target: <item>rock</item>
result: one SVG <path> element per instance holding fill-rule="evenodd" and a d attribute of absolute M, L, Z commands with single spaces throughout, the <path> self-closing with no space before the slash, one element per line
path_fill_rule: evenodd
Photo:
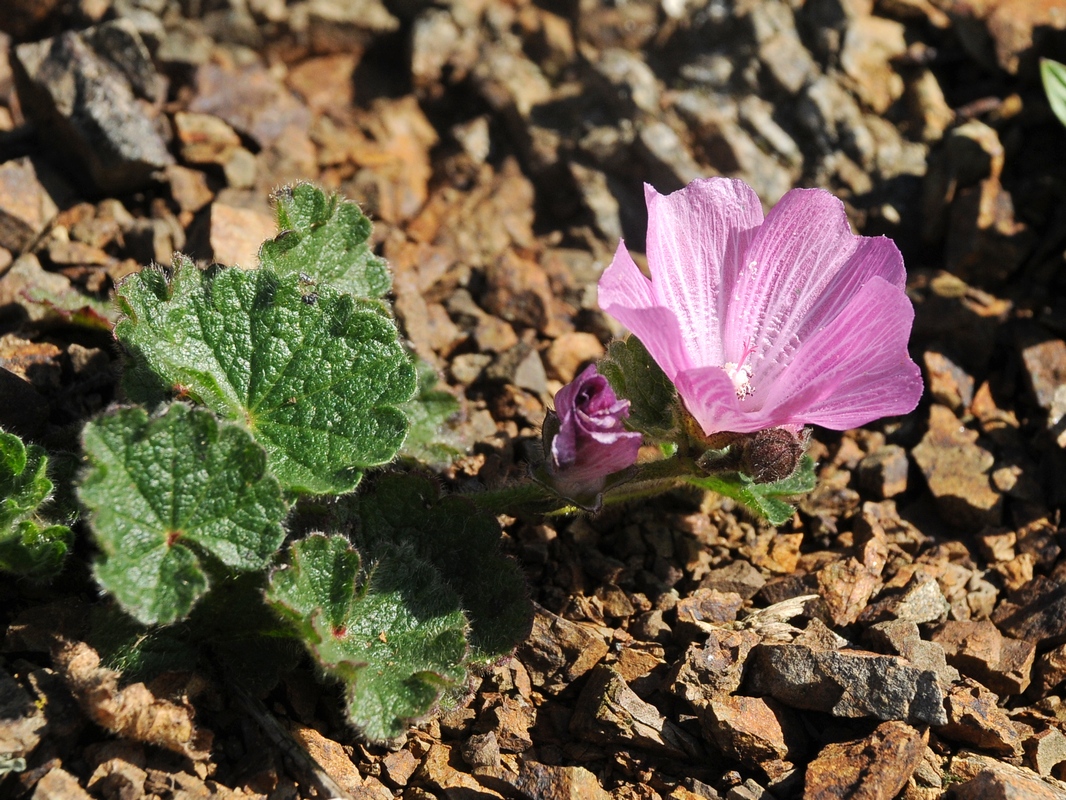
<path fill-rule="evenodd" d="M 649 182 L 653 182 L 663 193 L 682 188 L 696 178 L 702 177 L 705 171 L 692 156 L 687 146 L 670 126 L 662 122 L 655 121 L 639 126 L 637 138 L 637 150 L 646 165 Z"/>
<path fill-rule="evenodd" d="M 345 108 L 353 105 L 355 86 L 353 74 L 359 62 L 359 56 L 351 51 L 307 59 L 290 68 L 286 78 L 287 85 L 301 96 L 313 114 L 321 114 L 337 108 Z"/>
<path fill-rule="evenodd" d="M 734 592 L 747 601 L 755 596 L 767 581 L 758 570 L 745 560 L 737 560 L 723 567 L 708 571 L 700 584 L 699 589 L 713 589 L 723 593 Z"/>
<path fill-rule="evenodd" d="M 357 796 L 363 784 L 363 779 L 358 770 L 346 753 L 340 743 L 326 737 L 314 728 L 291 723 L 290 732 L 295 740 L 342 790 Z"/>
<path fill-rule="evenodd" d="M 388 782 L 399 787 L 406 786 L 420 765 L 419 761 L 409 749 L 402 749 L 385 755 L 381 760 L 383 778 Z M 485 734 L 484 737 L 488 737 L 492 734 Z"/>
<path fill-rule="evenodd" d="M 1063 784 L 1059 781 L 1043 780 L 1033 771 L 1024 767 L 1017 766 L 976 753 L 963 751 L 952 758 L 947 769 L 948 776 L 955 779 L 952 788 L 954 795 L 961 800 L 1062 800 L 1066 795 Z"/>
<path fill-rule="evenodd" d="M 740 595 L 734 592 L 720 592 L 714 589 L 698 588 L 691 594 L 680 599 L 675 608 L 677 619 L 675 629 L 680 637 L 686 641 L 696 639 L 712 633 L 715 628 L 735 621 L 739 610 L 743 606 L 744 600 Z"/>
<path fill-rule="evenodd" d="M 9 758 L 20 758 L 29 754 L 38 744 L 47 719 L 41 709 L 37 707 L 24 689 L 5 671 L 0 668 L 0 753 Z"/>
<path fill-rule="evenodd" d="M 634 52 L 618 48 L 606 48 L 591 63 L 592 70 L 603 85 L 603 95 L 608 102 L 618 107 L 622 116 L 631 117 L 636 110 L 652 115 L 658 115 L 661 111 L 659 104 L 659 85 L 655 74 L 642 58 Z"/>
<path fill-rule="evenodd" d="M 913 622 L 918 624 L 936 621 L 944 618 L 950 610 L 950 606 L 937 581 L 927 574 L 920 572 L 916 572 L 900 590 L 886 590 L 880 598 L 861 611 L 857 620 L 867 625 L 887 620 L 899 620 Z"/>
<path fill-rule="evenodd" d="M 603 346 L 595 335 L 589 333 L 576 331 L 565 333 L 553 341 L 546 352 L 547 367 L 550 375 L 565 383 L 572 381 L 584 364 L 601 358 L 605 352 Z"/>
<path fill-rule="evenodd" d="M 969 744 L 1001 755 L 1010 756 L 1021 752 L 1021 740 L 1005 711 L 997 705 L 997 696 L 970 678 L 965 678 L 949 690 L 944 699 L 944 709 L 948 721 L 936 728 L 937 734 L 944 738 Z"/>
<path fill-rule="evenodd" d="M 1017 338 L 1017 346 L 1032 394 L 1038 405 L 1047 410 L 1051 409 L 1054 404 L 1056 393 L 1061 386 L 1066 385 L 1066 341 L 1056 338 L 1036 325 L 1022 329 Z"/>
<path fill-rule="evenodd" d="M 996 526 L 1001 522 L 1002 498 L 990 484 L 988 473 L 994 463 L 993 455 L 977 444 L 978 434 L 962 427 L 957 417 L 943 405 L 933 405 L 930 409 L 929 431 L 911 453 L 923 473 L 943 519 L 956 527 L 971 529 L 975 533 L 986 527 Z"/>
<path fill-rule="evenodd" d="M 874 16 L 862 16 L 855 19 L 847 26 L 840 56 L 840 64 L 858 97 L 875 113 L 882 114 L 903 94 L 904 85 L 902 79 L 891 66 L 891 60 L 903 54 L 907 48 L 904 25 L 896 21 Z"/>
<path fill-rule="evenodd" d="M 640 699 L 612 667 L 600 666 L 593 671 L 578 700 L 570 725 L 570 730 L 582 738 L 602 743 L 624 745 L 652 751 L 674 758 L 698 758 L 702 750 L 694 739 L 665 717 L 652 705 Z"/>
<path fill-rule="evenodd" d="M 1066 645 L 1060 645 L 1040 655 L 1035 661 L 1032 673 L 1032 679 L 1029 689 L 1029 694 L 1039 697 L 1045 697 L 1054 689 L 1066 679 Z"/>
<path fill-rule="evenodd" d="M 500 705 L 494 707 L 478 722 L 478 728 L 485 732 L 492 732 L 499 750 L 506 752 L 523 752 L 534 745 L 529 731 L 535 723 L 536 711 L 529 703 L 521 699 L 504 697 Z"/>
<path fill-rule="evenodd" d="M 3 15 L 0 19 L 0 30 L 19 40 L 30 38 L 34 31 L 44 24 L 61 5 L 60 0 L 9 0 L 5 5 Z"/>
<path fill-rule="evenodd" d="M 891 800 L 897 796 L 914 773 L 923 758 L 926 747 L 923 735 L 903 722 L 889 721 L 881 724 L 869 736 L 858 740 L 827 745 L 807 767 L 803 800 L 850 800 L 857 797 L 866 800 Z"/>
<path fill-rule="evenodd" d="M 746 662 L 751 649 L 761 640 L 754 632 L 745 630 L 733 631 L 717 628 L 712 630 L 703 646 L 690 644 L 682 658 L 676 662 L 664 684 L 671 693 L 686 700 L 692 704 L 735 692 L 740 686 Z"/>
<path fill-rule="evenodd" d="M 934 401 L 948 407 L 957 415 L 965 415 L 974 399 L 974 379 L 946 355 L 935 350 L 927 350 L 922 354 L 928 380 L 927 388 Z"/>
<path fill-rule="evenodd" d="M 29 156 L 0 164 L 0 246 L 17 255 L 31 245 L 42 233 L 58 212 L 58 207 L 39 176 L 37 164 Z"/>
<path fill-rule="evenodd" d="M 1058 571 L 1051 576 L 1038 575 L 1008 600 L 998 606 L 991 618 L 999 630 L 1004 634 L 1036 645 L 1038 649 L 1066 642 L 1066 586 L 1062 583 Z"/>
<path fill-rule="evenodd" d="M 941 86 L 934 72 L 928 69 L 921 69 L 916 76 L 908 81 L 905 90 L 905 100 L 911 115 L 916 120 L 922 142 L 933 144 L 943 138 L 945 132 L 955 120 L 955 114 L 946 100 Z"/>
<path fill-rule="evenodd" d="M 1002 636 L 994 624 L 988 620 L 970 621 L 948 620 L 933 630 L 930 639 L 943 647 L 948 662 L 965 675 L 974 679 L 1001 696 L 1020 694 L 1028 687 L 1035 654 L 1035 646 L 1029 642 Z"/>
<path fill-rule="evenodd" d="M 454 753 L 457 748 L 437 742 L 430 747 L 417 774 L 417 778 L 442 793 L 447 797 L 458 797 L 467 796 L 480 798 L 500 798 L 502 795 L 480 784 L 477 778 L 467 772 L 465 767 Z"/>
<path fill-rule="evenodd" d="M 350 53 L 361 54 L 368 45 L 379 37 L 397 31 L 400 23 L 379 0 L 309 0 L 294 8 L 288 24 L 305 35 L 312 52 L 321 54 L 340 53 Z"/>
<path fill-rule="evenodd" d="M 196 94 L 187 111 L 216 116 L 225 121 L 235 130 L 248 136 L 262 149 L 273 145 L 289 127 L 305 130 L 310 126 L 310 112 L 274 74 L 256 61 L 238 68 L 228 64 L 206 63 L 196 71 Z"/>
<path fill-rule="evenodd" d="M 502 771 L 496 775 L 508 783 L 511 788 L 508 795 L 532 798 L 550 798 L 554 800 L 611 800 L 611 795 L 603 789 L 597 776 L 585 768 L 578 766 L 552 766 L 529 760 L 521 760 L 517 777 Z"/>
<path fill-rule="evenodd" d="M 238 265 L 248 269 L 258 266 L 258 252 L 263 241 L 277 235 L 277 224 L 273 218 L 261 212 L 251 209 L 233 207 L 221 202 L 214 202 L 210 209 L 210 233 L 209 244 L 212 258 L 215 262 L 231 266 Z"/>
<path fill-rule="evenodd" d="M 1057 728 L 1049 728 L 1026 739 L 1023 744 L 1025 753 L 1025 761 L 1028 766 L 1041 776 L 1051 776 L 1054 768 L 1066 761 L 1066 736 Z"/>
<path fill-rule="evenodd" d="M 909 463 L 905 449 L 895 444 L 882 446 L 863 458 L 857 465 L 856 478 L 860 487 L 879 499 L 887 499 L 904 493 L 907 487 Z"/>
<path fill-rule="evenodd" d="M 825 603 L 830 618 L 835 626 L 844 626 L 853 623 L 866 606 L 869 599 L 881 586 L 880 574 L 884 564 L 883 559 L 877 565 L 867 565 L 852 557 L 832 562 L 816 573 L 818 591 Z"/>
<path fill-rule="evenodd" d="M 800 758 L 804 737 L 797 720 L 792 718 L 792 713 L 772 699 L 728 695 L 724 695 L 699 706 L 700 719 L 705 739 L 715 743 L 724 754 L 750 768 L 770 762 L 770 769 L 776 772 L 782 766 L 772 762 L 790 762 L 788 768 Z"/>
<path fill-rule="evenodd" d="M 874 139 L 865 125 L 862 110 L 848 92 L 835 80 L 827 76 L 820 76 L 804 88 L 796 107 L 796 121 L 807 133 L 821 155 L 834 154 L 839 148 L 842 154 L 858 163 L 860 167 L 868 169 L 873 166 L 876 147 Z"/>
<path fill-rule="evenodd" d="M 156 173 L 174 162 L 154 121 L 135 97 L 136 85 L 132 85 L 122 65 L 142 63 L 138 56 L 123 59 L 123 53 L 95 50 L 111 43 L 111 37 L 94 36 L 94 28 L 78 33 L 67 31 L 52 39 L 22 44 L 15 48 L 13 64 L 20 101 L 24 112 L 34 123 L 42 140 L 54 140 L 56 155 L 74 161 L 77 165 L 71 173 L 76 178 L 87 178 L 93 189 L 114 194 L 142 189 Z M 126 42 L 144 47 L 135 31 L 127 31 Z M 150 60 L 143 68 L 151 70 Z"/>
<path fill-rule="evenodd" d="M 914 621 L 892 620 L 871 625 L 863 634 L 863 639 L 866 644 L 878 652 L 901 656 L 914 666 L 924 670 L 930 670 L 936 673 L 941 686 L 945 690 L 960 678 L 959 671 L 948 664 L 943 647 L 936 643 L 922 639 L 917 625 Z"/>
<path fill-rule="evenodd" d="M 80 785 L 77 779 L 73 775 L 59 767 L 54 767 L 45 774 L 37 783 L 31 800 L 92 800 L 91 796 Z"/>
<path fill-rule="evenodd" d="M 518 654 L 529 673 L 533 685 L 549 693 L 558 692 L 593 668 L 608 652 L 609 648 L 602 636 L 590 626 L 569 621 L 537 606 L 530 637 L 518 648 Z"/>
<path fill-rule="evenodd" d="M 1066 20 L 1062 13 L 1062 5 L 1056 0 L 988 0 L 978 3 L 952 0 L 938 5 L 950 14 L 959 30 L 964 34 L 960 39 L 972 57 L 990 69 L 998 67 L 1013 75 L 1020 74 L 1031 78 L 1036 72 L 1036 56 L 1046 51 L 1056 36 L 1066 29 Z"/>
<path fill-rule="evenodd" d="M 494 732 L 490 731 L 484 734 L 475 734 L 469 737 L 461 746 L 461 753 L 464 761 L 475 770 L 482 767 L 499 768 L 500 764 L 500 748 Z"/>
<path fill-rule="evenodd" d="M 757 57 L 765 68 L 769 78 L 787 94 L 796 95 L 807 82 L 821 73 L 818 66 L 800 40 L 791 8 L 785 3 L 756 3 L 749 6 L 748 20 L 754 40 L 757 44 Z"/>
<path fill-rule="evenodd" d="M 941 691 L 934 672 L 913 667 L 901 658 L 848 650 L 832 650 L 816 651 L 809 647 L 789 644 L 763 644 L 754 650 L 751 665 L 751 685 L 754 690 L 771 696 L 792 707 L 820 711 L 843 717 L 870 717 L 883 720 L 903 720 L 915 723 L 942 724 L 946 721 Z"/>

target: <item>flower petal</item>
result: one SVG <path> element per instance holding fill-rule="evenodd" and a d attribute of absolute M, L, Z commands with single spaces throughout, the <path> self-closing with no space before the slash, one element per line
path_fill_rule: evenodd
<path fill-rule="evenodd" d="M 775 382 L 775 387 L 764 405 L 765 414 L 779 424 L 788 421 L 817 424 L 837 431 L 859 426 L 882 417 L 902 414 L 913 410 L 921 396 L 923 386 L 919 368 L 907 354 L 907 342 L 914 316 L 913 306 L 903 291 L 881 277 L 873 277 L 857 292 L 843 311 L 828 325 L 810 336 Z"/>
<path fill-rule="evenodd" d="M 863 237 L 852 234 L 841 200 L 821 189 L 798 189 L 788 192 L 772 210 L 749 246 L 724 322 L 725 341 L 723 362 L 739 363 L 751 349 L 755 362 L 747 361 L 753 368 L 755 389 L 775 382 L 807 338 L 834 318 L 872 277 L 879 277 L 902 290 L 906 278 L 902 258 L 896 246 L 886 238 Z"/>
<path fill-rule="evenodd" d="M 758 414 L 749 413 L 742 409 L 732 380 L 721 367 L 699 367 L 679 373 L 674 382 L 687 410 L 708 435 L 723 431 L 750 432 L 769 426 L 763 424 Z"/>
<path fill-rule="evenodd" d="M 647 255 L 652 277 L 654 295 L 659 304 L 673 310 L 691 364 L 723 364 L 722 324 L 738 268 L 755 232 L 763 222 L 762 204 L 754 190 L 742 181 L 724 178 L 694 180 L 684 188 L 663 196 L 646 183 L 645 193 L 648 210 Z M 648 342 L 638 335 L 653 355 L 657 355 Z"/>
<path fill-rule="evenodd" d="M 598 298 L 601 309 L 631 331 L 644 345 L 671 381 L 679 371 L 692 366 L 686 343 L 682 339 L 677 319 L 673 311 L 662 304 L 653 293 L 652 283 L 641 272 L 626 249 L 623 241 L 619 245 L 611 265 L 603 272 L 598 285 Z"/>

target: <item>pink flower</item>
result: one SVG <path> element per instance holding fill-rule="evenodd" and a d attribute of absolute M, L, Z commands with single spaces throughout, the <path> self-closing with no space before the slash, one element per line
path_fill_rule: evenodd
<path fill-rule="evenodd" d="M 590 365 L 576 378 L 557 392 L 555 399 L 558 429 L 551 438 L 549 472 L 556 490 L 571 498 L 598 493 L 604 486 L 606 477 L 635 463 L 643 435 L 625 429 L 622 421 L 629 416 L 629 400 L 619 400 L 606 379 L 598 373 L 595 365 Z"/>
<path fill-rule="evenodd" d="M 665 196 L 645 186 L 648 210 L 647 257 L 652 280 L 645 278 L 621 243 L 612 262 L 599 281 L 600 308 L 631 329 L 675 385 L 687 409 L 707 435 L 725 431 L 743 433 L 775 427 L 814 424 L 838 430 L 859 426 L 881 417 L 909 412 L 916 406 L 922 391 L 921 373 L 906 351 L 914 311 L 904 292 L 905 272 L 901 255 L 891 239 L 852 235 L 842 203 L 823 189 L 796 189 L 787 193 L 765 218 L 756 192 L 739 180 L 713 178 L 696 180 L 683 189 Z"/>

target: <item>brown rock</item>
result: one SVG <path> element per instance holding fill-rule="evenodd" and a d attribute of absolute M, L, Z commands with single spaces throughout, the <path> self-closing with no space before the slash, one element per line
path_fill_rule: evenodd
<path fill-rule="evenodd" d="M 474 769 L 483 768 L 498 769 L 501 763 L 500 758 L 500 747 L 494 732 L 490 730 L 484 734 L 475 734 L 471 736 L 462 744 L 461 749 L 462 756 L 465 762 Z"/>
<path fill-rule="evenodd" d="M 258 264 L 258 253 L 263 241 L 272 238 L 277 232 L 277 225 L 273 218 L 259 211 L 231 206 L 221 202 L 214 202 L 210 210 L 210 246 L 212 257 L 216 263 L 254 269 Z"/>
<path fill-rule="evenodd" d="M 1028 693 L 1037 697 L 1044 697 L 1066 679 L 1066 645 L 1060 645 L 1040 655 L 1035 661 L 1032 673 L 1032 680 Z"/>
<path fill-rule="evenodd" d="M 37 745 L 46 722 L 45 716 L 18 683 L 4 671 L 0 669 L 0 753 L 12 758 L 27 756 Z"/>
<path fill-rule="evenodd" d="M 576 331 L 563 334 L 552 342 L 546 353 L 546 358 L 549 375 L 565 383 L 572 381 L 583 364 L 601 358 L 605 352 L 603 346 L 595 335 L 589 333 Z"/>
<path fill-rule="evenodd" d="M 324 771 L 345 791 L 356 794 L 363 784 L 363 780 L 358 770 L 339 743 L 327 738 L 313 728 L 294 724 L 290 728 L 293 737 Z"/>
<path fill-rule="evenodd" d="M 354 99 L 353 73 L 360 60 L 358 54 L 346 52 L 307 59 L 289 69 L 286 79 L 288 86 L 300 95 L 315 115 L 351 106 Z"/>
<path fill-rule="evenodd" d="M 863 458 L 857 465 L 856 477 L 860 487 L 869 492 L 879 500 L 894 497 L 906 491 L 908 478 L 909 464 L 905 450 L 898 445 L 884 445 Z"/>
<path fill-rule="evenodd" d="M 840 65 L 851 82 L 856 94 L 870 109 L 879 114 L 884 113 L 890 105 L 902 96 L 904 87 L 903 80 L 891 66 L 890 61 L 906 52 L 907 46 L 902 23 L 876 16 L 860 16 L 853 20 L 847 27 L 840 56 Z"/>
<path fill-rule="evenodd" d="M 1057 572 L 1051 577 L 1039 575 L 1007 601 L 1000 603 L 992 616 L 992 620 L 1003 634 L 1034 644 L 1039 648 L 1050 644 L 1057 645 L 1066 641 L 1066 584 L 1062 583 Z"/>
<path fill-rule="evenodd" d="M 880 724 L 868 737 L 854 741 L 827 745 L 807 767 L 804 800 L 834 800 L 890 800 L 899 794 L 923 759 L 926 746 L 923 735 L 906 723 L 891 721 Z"/>
<path fill-rule="evenodd" d="M 866 606 L 869 599 L 881 586 L 880 569 L 873 570 L 853 557 L 848 557 L 831 563 L 817 572 L 818 591 L 825 603 L 830 617 L 834 625 L 843 626 L 853 623 Z"/>
<path fill-rule="evenodd" d="M 35 163 L 28 157 L 0 163 L 0 246 L 16 254 L 20 253 L 38 237 L 55 216 L 58 209 L 51 196 L 40 180 Z"/>
<path fill-rule="evenodd" d="M 709 571 L 700 583 L 700 589 L 713 589 L 723 593 L 733 592 L 740 595 L 744 600 L 752 599 L 765 584 L 766 580 L 758 570 L 745 560 L 737 560 L 723 567 Z"/>
<path fill-rule="evenodd" d="M 408 782 L 421 763 L 409 749 L 402 749 L 395 752 L 386 754 L 381 760 L 382 774 L 386 781 L 395 786 L 406 786 Z"/>
<path fill-rule="evenodd" d="M 801 744 L 804 738 L 798 725 L 791 712 L 772 699 L 727 695 L 707 702 L 699 708 L 704 738 L 715 743 L 724 754 L 750 768 L 769 762 L 797 761 L 801 753 Z"/>
<path fill-rule="evenodd" d="M 997 697 L 975 681 L 965 678 L 950 689 L 944 699 L 944 708 L 949 722 L 936 728 L 938 735 L 944 738 L 973 745 L 982 749 L 1008 756 L 1021 753 L 1021 740 L 1005 711 L 997 705 Z"/>
<path fill-rule="evenodd" d="M 522 797 L 533 798 L 550 798 L 554 800 L 611 800 L 611 795 L 603 789 L 595 775 L 587 769 L 577 766 L 553 766 L 523 759 L 517 776 L 506 775 L 505 779 Z"/>
<path fill-rule="evenodd" d="M 964 428 L 952 412 L 944 406 L 934 404 L 930 409 L 929 430 L 912 452 L 914 458 L 925 477 L 942 517 L 951 524 L 976 531 L 1000 524 L 1002 511 L 1002 498 L 990 485 L 988 473 L 995 461 L 992 454 L 976 444 L 978 433 Z"/>
<path fill-rule="evenodd" d="M 1026 739 L 1023 744 L 1026 764 L 1038 774 L 1044 776 L 1051 776 L 1055 767 L 1066 761 L 1066 736 L 1057 728 L 1049 728 Z"/>
<path fill-rule="evenodd" d="M 91 795 L 82 788 L 75 777 L 61 768 L 57 767 L 52 769 L 37 782 L 32 800 L 92 800 Z"/>
<path fill-rule="evenodd" d="M 591 626 L 569 621 L 537 606 L 530 635 L 518 650 L 518 654 L 529 673 L 533 685 L 550 693 L 556 693 L 590 670 L 608 653 L 609 649 L 602 635 Z"/>
<path fill-rule="evenodd" d="M 760 640 L 756 633 L 745 630 L 733 631 L 714 628 L 703 645 L 690 644 L 683 657 L 674 666 L 665 684 L 670 692 L 694 704 L 734 692 L 740 687 L 746 661 L 751 650 Z"/>
<path fill-rule="evenodd" d="M 952 784 L 952 795 L 959 800 L 1062 800 L 1066 795 L 1063 785 L 1057 781 L 1053 783 L 1043 780 L 1031 770 L 968 753 L 964 753 L 952 759 L 949 769 L 949 775 L 964 777 L 963 781 Z"/>
<path fill-rule="evenodd" d="M 1028 382 L 1035 400 L 1042 408 L 1050 410 L 1054 402 L 1056 392 L 1060 386 L 1066 384 L 1066 343 L 1036 326 L 1024 330 L 1019 336 L 1018 346 Z"/>
<path fill-rule="evenodd" d="M 735 592 L 721 592 L 715 589 L 699 588 L 689 595 L 679 600 L 675 608 L 677 618 L 675 629 L 680 636 L 688 640 L 708 635 L 714 627 L 734 622 L 744 602 L 743 598 Z"/>
<path fill-rule="evenodd" d="M 479 723 L 479 730 L 493 732 L 499 749 L 505 752 L 524 752 L 534 744 L 529 731 L 535 723 L 536 711 L 529 703 L 519 699 L 504 697 L 500 705 L 493 707 Z"/>
<path fill-rule="evenodd" d="M 944 649 L 948 663 L 957 668 L 965 675 L 973 678 L 1001 696 L 1019 694 L 1028 687 L 1035 654 L 1035 646 L 1028 642 L 1003 636 L 992 622 L 987 620 L 975 621 L 950 620 L 943 623 L 931 634 L 931 640 L 941 645 Z"/>
<path fill-rule="evenodd" d="M 694 739 L 661 714 L 654 706 L 640 699 L 612 667 L 600 666 L 593 672 L 579 698 L 570 725 L 571 732 L 596 742 L 622 744 L 661 753 L 674 758 L 698 757 L 702 750 Z"/>
<path fill-rule="evenodd" d="M 974 392 L 974 379 L 946 355 L 934 350 L 927 350 L 922 354 L 928 380 L 927 389 L 935 401 L 950 408 L 957 415 L 966 413 L 973 400 Z"/>
<path fill-rule="evenodd" d="M 858 618 L 860 622 L 867 624 L 889 620 L 903 620 L 920 624 L 941 620 L 948 614 L 951 608 L 937 580 L 927 573 L 916 571 L 901 589 L 885 590 L 876 602 L 872 603 L 862 610 Z M 894 580 L 899 580 L 898 573 Z"/>
<path fill-rule="evenodd" d="M 476 778 L 468 773 L 465 765 L 461 762 L 452 746 L 441 743 L 434 743 L 426 755 L 418 772 L 418 778 L 440 792 L 446 797 L 469 797 L 481 799 L 502 798 L 500 794 L 480 784 Z"/>

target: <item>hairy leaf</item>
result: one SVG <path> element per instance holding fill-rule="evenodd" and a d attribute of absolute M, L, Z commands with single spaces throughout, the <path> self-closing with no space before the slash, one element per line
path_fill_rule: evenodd
<path fill-rule="evenodd" d="M 313 535 L 292 545 L 289 564 L 272 572 L 266 600 L 302 637 L 306 646 L 323 671 L 343 682 L 350 720 L 372 741 L 383 741 L 401 735 L 409 721 L 429 713 L 444 689 L 464 678 L 463 662 L 466 655 L 465 622 L 457 596 L 442 580 L 438 571 L 408 548 L 395 546 L 385 549 L 364 573 L 359 555 L 344 537 Z"/>
<path fill-rule="evenodd" d="M 271 269 L 280 275 L 304 275 L 315 281 L 329 284 L 341 291 L 368 298 L 381 298 L 391 289 L 391 279 L 386 262 L 372 253 L 368 242 L 373 226 L 357 205 L 336 195 L 328 196 L 321 190 L 306 182 L 280 189 L 274 196 L 279 232 L 275 239 L 264 242 L 259 252 L 260 267 Z"/>
<path fill-rule="evenodd" d="M 359 548 L 372 556 L 396 543 L 407 545 L 437 569 L 442 579 L 459 597 L 470 623 L 471 658 L 491 662 L 509 653 L 528 634 L 532 619 L 532 609 L 521 572 L 516 564 L 499 552 L 501 536 L 498 521 L 491 515 L 479 511 L 465 498 L 454 496 L 441 497 L 437 484 L 427 478 L 413 475 L 390 475 L 377 480 L 373 492 L 351 499 L 356 508 L 353 539 Z"/>
<path fill-rule="evenodd" d="M 410 399 L 415 389 L 414 369 L 398 341 L 398 332 L 379 302 L 358 299 L 293 275 L 279 277 L 271 271 L 230 269 L 202 271 L 182 257 L 170 277 L 152 268 L 132 276 L 120 286 L 119 297 L 125 317 L 116 328 L 116 335 L 130 350 L 134 361 L 127 373 L 127 390 L 133 399 L 158 399 L 166 389 L 203 403 L 221 416 L 242 423 L 267 451 L 270 467 L 285 489 L 310 493 L 342 493 L 354 489 L 366 468 L 391 461 L 404 441 L 409 423 L 399 407 Z"/>
<path fill-rule="evenodd" d="M 674 411 L 677 396 L 675 388 L 641 342 L 633 335 L 623 340 L 615 340 L 609 345 L 607 355 L 597 365 L 599 372 L 607 379 L 617 396 L 630 401 L 630 415 L 625 422 L 628 427 L 646 434 L 655 439 L 669 439 L 675 430 Z"/>
<path fill-rule="evenodd" d="M 414 397 L 402 407 L 410 423 L 409 433 L 399 455 L 430 465 L 447 465 L 463 452 L 458 435 L 446 427 L 447 421 L 460 410 L 460 404 L 452 394 L 435 388 L 439 378 L 432 366 L 419 359 L 415 363 L 418 381 L 418 389 Z"/>
<path fill-rule="evenodd" d="M 72 532 L 66 525 L 50 525 L 40 519 L 40 507 L 50 499 L 54 486 L 47 476 L 48 458 L 43 449 L 35 445 L 26 446 L 18 436 L 0 431 L 0 570 L 35 579 L 46 579 L 58 573 L 72 541 Z"/>
<path fill-rule="evenodd" d="M 281 522 L 287 511 L 278 482 L 266 472 L 266 454 L 241 427 L 218 422 L 209 411 L 174 403 L 152 418 L 141 408 L 119 409 L 86 425 L 82 443 L 89 465 L 78 490 L 81 501 L 90 510 L 89 521 L 102 554 L 94 567 L 97 579 L 133 617 L 145 624 L 168 623 L 185 616 L 210 585 L 209 571 L 223 573 L 260 569 L 268 564 L 285 538 Z"/>
<path fill-rule="evenodd" d="M 758 484 L 743 474 L 737 473 L 687 477 L 688 482 L 701 488 L 708 489 L 738 501 L 754 513 L 775 525 L 781 525 L 791 518 L 795 510 L 793 506 L 781 498 L 790 498 L 812 491 L 817 483 L 813 460 L 808 456 L 803 456 L 795 472 L 787 478 L 771 483 Z"/>

